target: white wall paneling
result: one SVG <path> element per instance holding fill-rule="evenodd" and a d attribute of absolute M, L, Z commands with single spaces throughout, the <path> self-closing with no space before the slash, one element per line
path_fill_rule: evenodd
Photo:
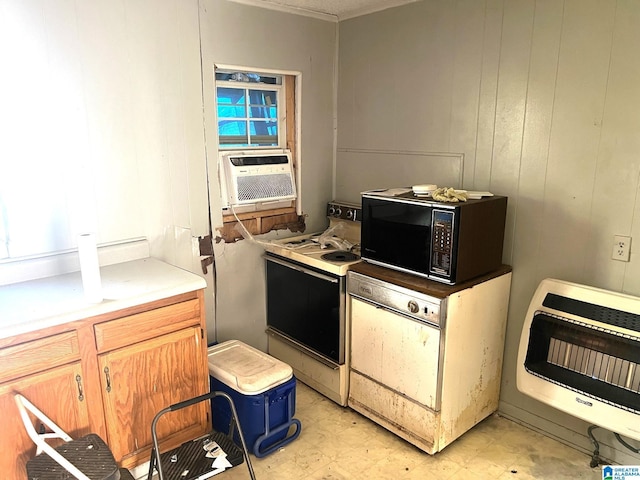
<path fill-rule="evenodd" d="M 145 237 L 152 255 L 198 272 L 197 236 L 208 233 L 210 198 L 214 228 L 221 224 L 216 158 L 213 70 L 214 63 L 298 72 L 302 83 L 300 130 L 302 205 L 310 232 L 326 227 L 325 206 L 335 188 L 336 195 L 355 200 L 367 182 L 381 181 L 402 164 L 410 176 L 430 181 L 437 174 L 452 174 L 450 159 L 462 158 L 462 188 L 508 195 L 509 205 L 504 260 L 514 266 L 501 401 L 502 409 L 525 423 L 538 418 L 548 433 L 588 449 L 584 424 L 520 395 L 515 386 L 516 349 L 525 309 L 540 278 L 551 276 L 640 295 L 640 258 L 635 252 L 640 236 L 640 135 L 640 32 L 640 4 L 634 0 L 425 0 L 337 23 L 220 0 L 130 0 L 79 2 L 68 0 L 0 0 L 0 105 L 0 188 L 25 202 L 24 224 L 42 223 L 42 236 L 23 235 L 25 252 L 34 245 L 63 250 L 65 266 L 84 212 L 94 210 L 98 244 L 111 245 Z M 264 290 L 261 249 L 246 241 L 215 247 L 220 341 L 233 337 L 264 348 Z M 610 260 L 613 234 L 634 236 L 629 263 Z M 442 154 L 448 167 L 432 174 L 432 164 L 405 153 Z M 210 272 L 207 311 L 211 336 L 216 334 L 213 324 L 213 277 Z M 84 173 L 88 187 L 87 202 L 77 202 L 78 171 Z M 626 458 L 608 437 L 604 439 L 614 458 Z M 358 170 L 373 163 L 377 170 L 358 178 Z M 392 162 L 383 162 L 379 156 L 392 152 Z M 47 273 L 57 263 L 47 260 Z"/>
<path fill-rule="evenodd" d="M 214 230 L 223 225 L 217 167 L 217 126 L 215 122 L 215 96 L 213 72 L 215 64 L 288 72 L 298 75 L 301 90 L 299 123 L 300 127 L 301 191 L 302 207 L 309 233 L 326 229 L 326 203 L 331 200 L 333 185 L 334 131 L 334 83 L 337 23 L 221 0 L 201 0 L 201 18 L 205 128 L 206 136 L 212 222 Z M 216 282 L 216 326 L 209 325 L 209 338 L 220 341 L 238 339 L 266 351 L 266 311 L 263 248 L 246 240 L 232 244 L 218 243 L 214 245 Z M 293 235 L 287 231 L 280 231 L 263 237 Z"/>
<path fill-rule="evenodd" d="M 585 449 L 591 449 L 584 423 L 519 394 L 515 386 L 515 366 L 520 330 L 532 294 L 541 279 L 549 276 L 640 295 L 640 268 L 633 241 L 630 263 L 611 260 L 613 235 L 640 235 L 638 223 L 640 176 L 639 104 L 640 98 L 640 3 L 628 0 L 486 0 L 478 2 L 463 0 L 427 0 L 388 11 L 340 22 L 338 109 L 338 171 L 350 171 L 359 160 L 340 153 L 349 150 L 414 150 L 462 154 L 464 159 L 463 188 L 490 191 L 510 197 L 503 260 L 513 265 L 514 271 L 506 340 L 501 408 L 524 423 L 539 423 L 550 434 Z M 628 453 L 607 434 L 600 432 L 610 456 L 628 461 Z M 385 38 L 392 42 L 400 34 L 407 48 L 389 52 L 371 47 Z M 371 103 L 365 94 L 385 89 L 390 97 L 382 103 Z M 359 180 L 335 180 L 351 196 L 360 187 Z M 388 80 L 367 74 L 372 70 L 397 72 L 390 90 Z M 404 102 L 407 92 L 419 91 L 408 107 Z M 389 120 L 386 134 L 379 128 L 381 117 Z M 398 146 L 398 131 L 410 132 Z M 439 126 L 416 132 L 415 125 Z M 415 88 L 418 77 L 422 88 Z"/>
<path fill-rule="evenodd" d="M 372 150 L 341 150 L 337 151 L 336 188 L 336 198 L 340 200 L 358 204 L 361 202 L 360 193 L 364 191 L 379 188 L 402 187 L 408 187 L 419 184 L 435 184 L 442 187 L 449 187 L 460 188 L 463 180 L 463 155 L 455 153 L 378 151 Z"/>
<path fill-rule="evenodd" d="M 156 0 L 76 2 L 67 0 L 0 0 L 0 59 L 4 68 L 0 86 L 0 190 L 10 193 L 22 208 L 21 220 L 25 225 L 18 242 L 22 249 L 14 252 L 17 257 L 31 253 L 58 252 L 64 257 L 75 245 L 77 232 L 95 229 L 99 245 L 107 245 L 142 238 L 148 239 L 150 254 L 185 268 L 194 270 L 192 238 L 209 232 L 203 126 L 198 14 L 198 1 Z M 42 275 L 53 275 L 56 262 L 48 257 Z"/>

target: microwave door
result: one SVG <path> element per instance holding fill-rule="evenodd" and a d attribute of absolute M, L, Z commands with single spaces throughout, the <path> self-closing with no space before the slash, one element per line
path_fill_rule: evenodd
<path fill-rule="evenodd" d="M 412 271 L 425 276 L 429 274 L 429 264 L 431 245 L 431 208 L 406 202 L 397 202 L 367 198 L 363 198 L 362 246 L 363 258 L 404 270 Z"/>

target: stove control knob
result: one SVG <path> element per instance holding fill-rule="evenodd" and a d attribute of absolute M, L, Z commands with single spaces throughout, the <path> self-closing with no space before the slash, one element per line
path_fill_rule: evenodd
<path fill-rule="evenodd" d="M 334 215 L 337 218 L 341 217 L 342 211 L 340 207 L 336 207 Z"/>
<path fill-rule="evenodd" d="M 328 210 L 329 215 L 333 216 L 335 213 L 335 208 L 334 206 L 330 206 Z"/>
<path fill-rule="evenodd" d="M 409 301 L 407 306 L 410 313 L 416 314 L 419 310 L 419 306 L 418 303 L 412 300 L 410 301 Z"/>
<path fill-rule="evenodd" d="M 346 218 L 350 220 L 355 220 L 355 210 L 351 209 L 350 209 L 348 210 L 347 211 Z"/>

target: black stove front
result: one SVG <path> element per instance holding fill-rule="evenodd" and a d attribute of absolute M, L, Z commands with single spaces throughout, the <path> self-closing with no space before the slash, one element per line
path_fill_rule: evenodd
<path fill-rule="evenodd" d="M 267 297 L 267 321 L 268 329 L 271 333 L 282 336 L 310 350 L 336 364 L 345 364 L 345 323 L 346 277 L 336 275 L 295 262 L 273 254 L 267 254 L 266 259 Z"/>

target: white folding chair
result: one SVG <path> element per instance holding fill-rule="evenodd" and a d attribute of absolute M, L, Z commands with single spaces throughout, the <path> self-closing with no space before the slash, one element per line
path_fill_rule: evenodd
<path fill-rule="evenodd" d="M 27 469 L 28 477 L 43 480 L 50 478 L 60 479 L 63 469 L 78 480 L 120 480 L 133 479 L 128 470 L 118 468 L 112 453 L 104 441 L 97 435 L 92 433 L 74 440 L 56 424 L 21 394 L 15 394 L 14 398 L 27 433 L 37 447 L 36 456 L 27 462 Z M 27 411 L 39 419 L 52 432 L 46 433 L 37 433 Z M 48 444 L 47 439 L 61 439 L 66 442 L 55 448 Z"/>

